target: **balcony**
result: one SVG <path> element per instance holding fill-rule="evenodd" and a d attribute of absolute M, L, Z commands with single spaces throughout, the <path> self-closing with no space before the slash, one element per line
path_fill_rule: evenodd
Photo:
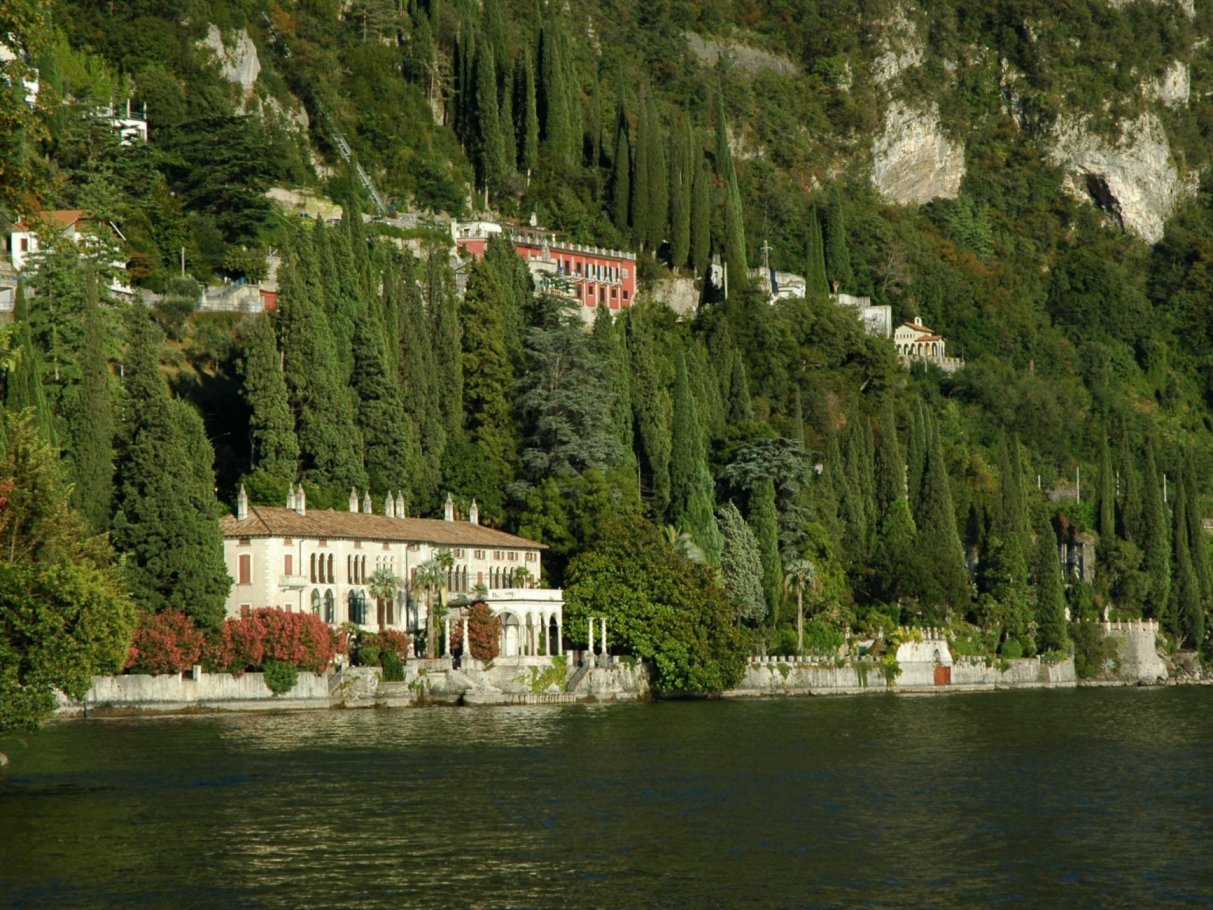
<path fill-rule="evenodd" d="M 307 577 L 301 575 L 284 575 L 280 577 L 279 586 L 283 589 L 303 589 L 308 583 Z"/>

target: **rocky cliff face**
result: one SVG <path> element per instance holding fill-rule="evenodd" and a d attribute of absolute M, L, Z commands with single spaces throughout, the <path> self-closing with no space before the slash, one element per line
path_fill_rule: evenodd
<path fill-rule="evenodd" d="M 226 80 L 240 86 L 246 100 L 253 95 L 257 78 L 261 70 L 261 66 L 256 47 L 245 29 L 232 33 L 226 40 L 218 27 L 211 23 L 207 36 L 201 43 L 211 50 L 223 76 Z"/>
<path fill-rule="evenodd" d="M 936 198 L 956 198 L 965 173 L 964 146 L 945 137 L 940 127 L 938 107 L 933 105 L 927 109 L 913 108 L 896 101 L 887 109 L 883 130 L 872 143 L 873 182 L 879 191 L 891 201 L 901 204 L 921 204 Z"/>
<path fill-rule="evenodd" d="M 1179 202 L 1193 194 L 1198 184 L 1197 174 L 1181 174 L 1172 158 L 1165 131 L 1157 116 L 1147 112 L 1135 120 L 1121 123 L 1119 140 L 1112 142 L 1090 131 L 1085 118 L 1069 118 L 1060 122 L 1054 134 L 1050 156 L 1053 163 L 1063 166 L 1068 173 L 1062 187 L 1074 197 L 1094 202 L 1123 228 L 1150 243 L 1162 240 L 1166 222 Z"/>

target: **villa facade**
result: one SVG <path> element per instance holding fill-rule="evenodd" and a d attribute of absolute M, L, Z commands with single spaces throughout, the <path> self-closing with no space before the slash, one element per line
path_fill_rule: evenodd
<path fill-rule="evenodd" d="M 235 514 L 221 518 L 226 567 L 233 581 L 225 609 L 230 618 L 255 608 L 268 607 L 291 612 L 312 612 L 334 626 L 350 623 L 368 631 L 395 629 L 415 634 L 426 626 L 427 597 L 417 586 L 417 569 L 444 551 L 452 556 L 441 591 L 444 604 L 456 598 L 486 601 L 503 623 L 503 655 L 525 655 L 542 637 L 538 630 L 562 630 L 562 592 L 536 588 L 541 572 L 542 544 L 478 524 L 478 509 L 473 501 L 467 520 L 458 520 L 449 496 L 443 520 L 406 517 L 402 496 L 385 496 L 381 513 L 374 512 L 369 494 L 351 493 L 349 511 L 308 509 L 302 487 L 292 489 L 285 508 L 250 505 L 242 489 Z M 402 582 L 391 601 L 376 602 L 368 588 L 374 572 L 386 568 Z"/>

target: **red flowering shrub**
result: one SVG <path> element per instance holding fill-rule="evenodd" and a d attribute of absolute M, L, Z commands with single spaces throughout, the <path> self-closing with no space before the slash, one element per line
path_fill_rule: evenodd
<path fill-rule="evenodd" d="M 289 613 L 274 609 L 259 609 L 253 615 L 260 619 L 265 629 L 264 644 L 264 658 L 292 664 L 303 670 L 322 672 L 330 666 L 337 653 L 344 651 L 346 644 L 346 633 L 333 630 L 318 616 L 308 613 Z"/>
<path fill-rule="evenodd" d="M 374 635 L 364 637 L 364 644 L 371 644 L 380 649 L 380 652 L 389 652 L 393 653 L 402 660 L 410 656 L 410 639 L 406 632 L 397 630 L 387 629 Z"/>
<path fill-rule="evenodd" d="M 167 610 L 157 614 L 142 614 L 132 639 L 125 670 L 139 673 L 160 674 L 176 673 L 191 669 L 199 661 L 205 642 L 205 635 L 195 628 L 190 618 L 180 611 Z"/>
<path fill-rule="evenodd" d="M 209 637 L 203 657 L 203 662 L 208 672 L 226 672 L 238 674 L 248 669 L 260 667 L 265 659 L 265 624 L 254 614 L 236 619 L 226 619 L 218 631 Z"/>
<path fill-rule="evenodd" d="M 496 658 L 500 653 L 501 621 L 486 604 L 478 602 L 467 610 L 469 637 L 471 641 L 471 657 L 480 660 L 491 660 Z M 451 626 L 451 644 L 452 652 L 462 649 L 463 627 L 462 618 L 453 618 Z"/>

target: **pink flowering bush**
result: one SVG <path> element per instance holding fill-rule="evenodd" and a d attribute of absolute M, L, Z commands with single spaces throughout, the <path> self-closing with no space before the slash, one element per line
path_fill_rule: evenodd
<path fill-rule="evenodd" d="M 143 614 L 134 633 L 125 667 L 128 672 L 155 674 L 178 673 L 192 668 L 199 660 L 205 644 L 205 635 L 195 628 L 190 618 L 180 611 L 167 610 L 157 614 Z"/>
<path fill-rule="evenodd" d="M 476 659 L 485 661 L 495 659 L 500 653 L 501 619 L 485 604 L 478 602 L 472 605 L 467 612 L 469 637 L 471 641 L 471 656 Z M 462 651 L 463 628 L 461 619 L 453 619 L 451 626 L 451 651 Z"/>
<path fill-rule="evenodd" d="M 239 673 L 248 670 L 263 669 L 270 660 L 308 671 L 323 672 L 331 665 L 336 655 L 346 650 L 346 633 L 335 631 L 314 614 L 291 613 L 271 608 L 261 608 L 237 619 L 227 619 L 217 633 L 213 634 L 207 644 L 205 664 L 211 671 Z"/>

